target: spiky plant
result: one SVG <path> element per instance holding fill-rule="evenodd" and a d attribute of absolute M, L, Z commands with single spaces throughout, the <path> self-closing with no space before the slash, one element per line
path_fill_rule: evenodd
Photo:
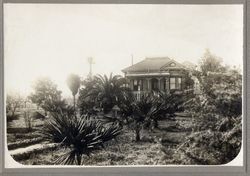
<path fill-rule="evenodd" d="M 42 133 L 45 139 L 49 141 L 54 143 L 58 143 L 62 146 L 69 149 L 69 151 L 58 158 L 55 162 L 56 164 L 73 165 L 82 165 L 82 156 L 85 155 L 90 156 L 90 154 L 97 150 L 100 150 L 104 148 L 104 143 L 113 139 L 120 134 L 121 130 L 118 124 L 113 124 L 109 126 L 105 126 L 99 121 L 90 120 L 85 117 L 80 118 L 73 115 L 69 113 L 59 113 L 51 113 L 52 117 L 46 122 Z"/>
<path fill-rule="evenodd" d="M 135 132 L 135 141 L 140 141 L 141 136 L 140 135 L 141 131 L 143 127 L 148 128 L 152 122 L 155 122 L 162 114 L 161 115 L 162 111 L 161 105 L 158 101 L 158 97 L 152 94 L 148 94 L 142 96 L 139 101 L 134 101 L 126 104 L 128 105 L 124 107 L 122 107 L 122 113 L 125 115 L 129 115 L 128 119 L 129 123 L 129 127 Z"/>

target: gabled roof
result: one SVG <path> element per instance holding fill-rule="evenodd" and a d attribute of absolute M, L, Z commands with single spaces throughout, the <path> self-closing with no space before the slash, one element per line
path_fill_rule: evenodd
<path fill-rule="evenodd" d="M 156 71 L 160 71 L 166 69 L 167 67 L 174 68 L 184 68 L 184 66 L 183 65 L 168 57 L 155 57 L 153 58 L 147 58 L 143 60 L 142 61 L 135 64 L 122 70 L 124 72 L 143 72 Z M 173 63 L 174 63 L 174 65 L 170 65 Z"/>

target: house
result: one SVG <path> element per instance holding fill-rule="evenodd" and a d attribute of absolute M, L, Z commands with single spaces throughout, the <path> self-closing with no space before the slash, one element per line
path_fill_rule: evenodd
<path fill-rule="evenodd" d="M 139 99 L 142 94 L 153 91 L 174 92 L 182 92 L 186 90 L 192 89 L 192 84 L 187 83 L 190 78 L 190 69 L 188 69 L 183 65 L 174 60 L 167 57 L 155 57 L 153 58 L 147 58 L 138 63 L 137 63 L 122 70 L 128 80 L 129 84 L 128 85 L 138 99 Z"/>

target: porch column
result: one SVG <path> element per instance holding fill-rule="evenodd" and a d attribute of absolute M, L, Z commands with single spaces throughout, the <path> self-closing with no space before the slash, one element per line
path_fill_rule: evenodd
<path fill-rule="evenodd" d="M 151 85 L 150 87 L 151 82 L 151 78 L 146 78 L 147 82 L 147 91 L 151 91 Z"/>
<path fill-rule="evenodd" d="M 161 91 L 161 79 L 163 78 L 157 78 L 158 82 L 158 90 Z"/>
<path fill-rule="evenodd" d="M 170 79 L 171 78 L 167 77 L 165 79 L 166 82 L 165 83 L 166 85 L 165 87 L 167 94 L 170 90 Z"/>
<path fill-rule="evenodd" d="M 130 83 L 129 88 L 133 91 L 134 90 L 133 85 L 133 79 L 130 79 Z"/>

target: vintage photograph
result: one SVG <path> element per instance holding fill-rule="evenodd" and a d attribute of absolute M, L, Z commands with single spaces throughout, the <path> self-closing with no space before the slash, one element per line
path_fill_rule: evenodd
<path fill-rule="evenodd" d="M 230 163 L 235 159 L 243 160 L 239 154 L 242 149 L 243 45 L 243 5 L 218 5 L 120 4 L 13 4 L 5 3 L 4 8 L 4 69 L 6 136 L 8 155 L 16 162 L 25 166 L 34 165 L 38 166 L 51 165 L 102 166 L 186 165 L 222 165 Z"/>

